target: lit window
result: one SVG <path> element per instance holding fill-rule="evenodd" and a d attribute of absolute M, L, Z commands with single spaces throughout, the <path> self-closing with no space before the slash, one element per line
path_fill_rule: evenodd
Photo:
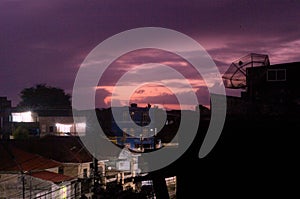
<path fill-rule="evenodd" d="M 22 112 L 16 113 L 12 113 L 12 121 L 15 122 L 34 122 L 34 120 L 32 116 L 32 114 L 29 110 L 28 112 Z"/>
<path fill-rule="evenodd" d="M 76 132 L 79 133 L 85 133 L 86 131 L 86 123 L 84 122 L 80 122 L 82 123 L 76 123 Z"/>
<path fill-rule="evenodd" d="M 267 81 L 285 81 L 286 79 L 286 70 L 284 69 L 268 69 L 267 74 Z"/>
<path fill-rule="evenodd" d="M 62 124 L 58 123 L 56 124 L 57 132 L 61 132 L 66 133 L 71 132 L 71 129 L 72 125 L 70 124 Z"/>

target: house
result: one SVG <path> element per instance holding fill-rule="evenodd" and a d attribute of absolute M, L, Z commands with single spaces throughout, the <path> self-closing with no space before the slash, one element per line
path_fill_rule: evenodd
<path fill-rule="evenodd" d="M 17 147 L 9 142 L 1 142 L 0 149 L 0 198 L 34 198 L 44 196 L 41 198 L 55 198 L 55 196 L 61 196 L 62 194 L 68 197 L 76 195 L 80 196 L 80 183 L 76 181 L 76 179 L 72 177 L 60 174 L 56 172 L 61 165 L 59 162 L 48 159 L 36 154 L 29 153 Z"/>
<path fill-rule="evenodd" d="M 77 136 L 53 136 L 50 135 L 39 138 L 29 140 L 31 141 L 14 140 L 14 144 L 20 148 L 31 153 L 38 154 L 43 157 L 54 160 L 60 163 L 60 166 L 50 171 L 60 174 L 68 176 L 78 180 L 81 184 L 81 189 L 82 193 L 90 193 L 92 189 L 92 180 L 94 176 L 94 169 L 95 159 L 89 152 L 81 142 L 80 138 Z M 106 158 L 101 160 L 97 160 L 97 168 L 99 172 L 101 177 L 105 177 L 106 165 Z"/>
<path fill-rule="evenodd" d="M 79 178 L 86 178 L 90 176 L 93 159 L 92 155 L 90 154 L 82 144 L 79 137 L 71 136 L 46 136 L 38 139 L 31 139 L 29 143 L 29 141 L 19 141 L 15 140 L 14 144 L 20 148 L 31 153 L 38 154 L 43 157 L 56 161 L 60 163 L 60 165 L 55 172 L 69 176 Z"/>
<path fill-rule="evenodd" d="M 156 118 L 158 117 L 159 111 L 163 111 L 155 107 L 151 108 L 151 104 L 146 107 L 138 107 L 136 103 L 132 103 L 129 107 L 114 107 L 113 110 L 111 108 L 105 111 L 106 118 L 101 117 L 99 118 L 100 124 L 103 123 L 104 129 L 111 128 L 107 134 L 113 142 L 122 147 L 127 146 L 133 150 L 152 150 L 156 148 L 156 142 L 157 142 L 155 137 L 157 133 L 156 122 Z M 102 122 L 106 119 L 110 119 L 110 125 L 104 122 Z M 101 112 L 99 115 L 101 116 Z"/>
<path fill-rule="evenodd" d="M 139 167 L 139 162 L 138 160 L 141 155 L 141 154 L 133 152 L 133 151 L 126 147 L 124 147 L 118 156 L 118 158 L 107 163 L 107 169 L 105 173 L 105 179 L 104 184 L 105 186 L 111 183 L 115 182 L 122 186 L 123 190 L 127 189 L 129 187 L 134 189 L 135 191 L 136 187 L 136 182 L 134 181 L 135 177 L 139 176 L 141 172 L 141 170 Z"/>
<path fill-rule="evenodd" d="M 271 65 L 268 56 L 252 53 L 233 62 L 223 76 L 224 82 L 227 89 L 238 89 L 242 92 L 240 97 L 231 96 L 227 96 L 227 103 L 228 115 L 231 119 L 235 118 L 238 119 L 245 118 L 243 119 L 266 120 L 292 120 L 299 119 L 298 114 L 300 111 L 300 89 L 298 86 L 298 75 L 300 71 L 300 62 L 286 63 Z"/>
<path fill-rule="evenodd" d="M 20 110 L 16 108 L 11 112 L 11 118 L 12 130 L 16 129 L 19 126 L 23 126 L 29 130 L 31 136 L 37 136 L 54 135 L 58 136 L 79 135 L 85 135 L 86 120 L 84 116 L 75 117 L 77 121 L 83 121 L 75 123 L 74 120 L 71 109 L 41 109 L 32 111 L 26 110 Z"/>
<path fill-rule="evenodd" d="M 59 174 L 45 170 L 43 171 L 38 171 L 30 173 L 24 174 L 11 174 L 7 173 L 3 174 L 0 174 L 1 178 L 0 180 L 1 182 L 0 186 L 1 188 L 0 193 L 0 197 L 9 199 L 16 198 L 32 198 L 75 198 L 79 198 L 81 192 L 80 187 L 80 183 L 76 181 L 76 179 L 60 174 Z"/>
<path fill-rule="evenodd" d="M 112 113 L 114 117 L 112 117 L 112 130 L 115 135 L 119 137 L 123 136 L 123 132 L 126 132 L 127 134 L 134 135 L 138 135 L 138 138 L 141 133 L 149 133 L 147 128 L 147 132 L 141 132 L 141 128 L 139 127 L 144 127 L 150 124 L 150 123 L 154 124 L 154 121 L 151 121 L 150 116 L 149 115 L 150 106 L 146 107 L 138 107 L 136 103 L 132 103 L 130 107 L 114 107 L 114 109 Z M 137 125 L 132 125 L 132 121 Z M 153 134 L 154 136 L 154 131 Z"/>
<path fill-rule="evenodd" d="M 263 115 L 267 115 L 273 118 L 290 119 L 297 118 L 300 108 L 300 89 L 298 85 L 298 75 L 300 72 L 300 62 L 295 62 L 291 63 L 285 63 L 273 65 L 262 67 L 255 67 L 247 69 L 248 76 L 247 81 L 248 89 L 244 97 L 251 101 L 257 105 L 256 109 L 259 114 Z"/>
<path fill-rule="evenodd" d="M 20 111 L 15 108 L 13 109 L 12 109 L 10 117 L 11 131 L 11 136 L 15 130 L 19 127 L 21 127 L 26 128 L 29 132 L 29 136 L 38 136 L 40 135 L 38 119 L 38 116 L 36 112 L 28 111 Z M 13 136 L 10 137 L 13 138 Z"/>
<path fill-rule="evenodd" d="M 81 194 L 81 190 L 80 183 L 76 181 L 78 180 L 75 178 L 64 175 L 48 171 L 39 171 L 26 176 L 25 181 L 30 181 L 30 186 L 35 188 L 33 192 L 32 190 L 31 196 L 33 196 L 36 198 L 79 198 Z"/>
<path fill-rule="evenodd" d="M 85 133 L 85 129 L 86 123 L 85 117 L 76 117 L 77 122 L 79 120 L 82 122 L 80 123 L 75 124 L 73 116 L 72 111 L 71 109 L 54 109 L 52 110 L 40 110 L 38 111 L 39 123 L 39 127 L 41 132 L 41 136 L 47 135 L 49 134 L 61 136 L 70 135 L 81 135 Z"/>

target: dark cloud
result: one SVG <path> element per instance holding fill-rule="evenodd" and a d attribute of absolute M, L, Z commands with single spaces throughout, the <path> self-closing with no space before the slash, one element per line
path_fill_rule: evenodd
<path fill-rule="evenodd" d="M 89 52 L 102 41 L 111 36 L 125 30 L 139 27 L 156 26 L 174 29 L 190 36 L 199 42 L 209 53 L 215 61 L 221 72 L 225 71 L 227 66 L 234 60 L 250 52 L 269 54 L 272 63 L 295 61 L 299 61 L 300 20 L 299 3 L 295 0 L 283 1 L 279 0 L 249 1 L 244 0 L 240 1 L 227 0 L 223 1 L 202 1 L 192 0 L 184 1 L 174 0 L 146 1 L 132 0 L 98 0 L 54 0 L 50 1 L 28 0 L 0 0 L 0 82 L 0 95 L 13 100 L 15 105 L 18 101 L 18 94 L 24 87 L 28 87 L 38 83 L 46 83 L 50 85 L 60 87 L 71 93 L 77 70 Z M 156 54 L 141 55 L 132 61 L 126 60 L 128 65 L 116 64 L 108 71 L 103 79 L 103 84 L 111 85 L 135 63 L 143 63 L 152 59 L 160 62 L 164 60 Z M 173 61 L 173 67 L 184 73 L 187 78 L 202 78 L 196 75 L 194 70 L 183 70 L 183 67 L 175 65 L 181 60 L 175 57 L 171 58 L 165 54 L 166 58 Z M 105 92 L 101 97 L 105 97 L 109 94 Z"/>
<path fill-rule="evenodd" d="M 162 64 L 166 66 L 170 67 L 177 71 L 181 74 L 187 79 L 196 79 L 200 81 L 202 78 L 201 76 L 190 63 L 173 53 L 155 49 L 145 49 L 131 52 L 121 57 L 110 65 L 103 75 L 101 79 L 99 84 L 102 86 L 110 86 L 115 85 L 122 75 L 129 71 L 134 69 L 136 76 L 137 74 L 138 79 L 132 79 L 132 81 L 138 81 L 142 82 L 150 77 L 152 81 L 162 80 L 169 75 L 164 73 L 157 64 Z M 153 67 L 149 67 L 141 66 L 143 64 L 148 64 L 152 63 Z"/>

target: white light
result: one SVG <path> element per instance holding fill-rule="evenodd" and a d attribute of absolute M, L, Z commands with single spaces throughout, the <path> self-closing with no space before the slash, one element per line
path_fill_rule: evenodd
<path fill-rule="evenodd" d="M 86 123 L 84 122 L 80 122 L 82 123 L 77 123 L 75 124 L 76 128 L 76 132 L 79 133 L 85 133 L 86 131 Z"/>
<path fill-rule="evenodd" d="M 12 121 L 15 122 L 34 122 L 34 120 L 32 116 L 32 113 L 29 111 L 25 112 L 22 112 L 12 113 Z"/>
<path fill-rule="evenodd" d="M 57 132 L 61 132 L 66 133 L 71 132 L 71 130 L 72 124 L 66 124 L 56 123 L 57 131 Z"/>

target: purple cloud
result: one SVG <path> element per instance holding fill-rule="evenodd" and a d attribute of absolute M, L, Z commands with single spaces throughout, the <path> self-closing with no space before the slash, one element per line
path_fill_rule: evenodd
<path fill-rule="evenodd" d="M 46 83 L 52 86 L 60 87 L 71 93 L 77 70 L 89 52 L 102 41 L 109 37 L 122 31 L 138 27 L 155 26 L 173 29 L 184 33 L 198 41 L 209 53 L 216 62 L 221 72 L 225 72 L 231 62 L 250 52 L 268 54 L 272 63 L 300 61 L 299 51 L 300 31 L 300 16 L 299 12 L 300 4 L 296 1 L 265 0 L 261 1 L 219 1 L 215 2 L 190 0 L 186 1 L 173 0 L 149 1 L 127 0 L 121 1 L 94 1 L 76 0 L 72 1 L 62 0 L 45 1 L 33 0 L 24 1 L 0 0 L 0 7 L 0 80 L 0 96 L 8 96 L 15 106 L 19 100 L 18 94 L 23 88 L 32 86 L 38 83 Z M 165 61 L 179 71 L 184 71 L 185 76 L 190 79 L 201 79 L 201 76 L 196 76 L 193 70 L 185 70 L 186 66 L 180 65 L 181 59 L 166 54 L 160 57 L 155 54 L 145 55 L 141 54 L 132 63 L 126 59 L 126 64 L 116 63 L 107 71 L 106 75 L 100 82 L 107 86 L 113 85 L 123 73 L 129 70 L 132 64 L 143 63 L 152 60 L 159 62 Z M 110 93 L 106 90 L 102 90 L 104 99 Z"/>

